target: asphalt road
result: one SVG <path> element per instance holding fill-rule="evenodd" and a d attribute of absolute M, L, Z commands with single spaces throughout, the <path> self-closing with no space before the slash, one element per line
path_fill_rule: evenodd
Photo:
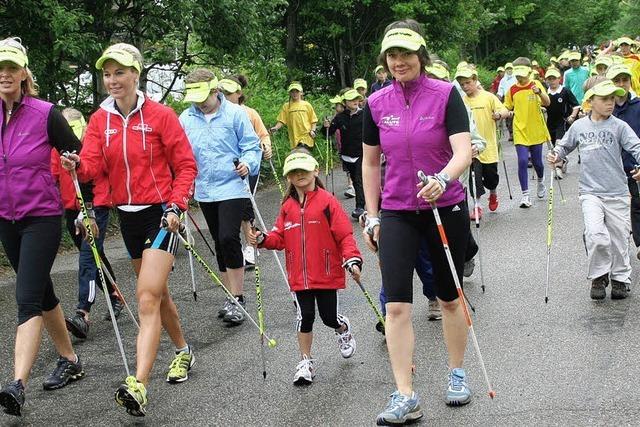
<path fill-rule="evenodd" d="M 577 198 L 577 164 L 573 156 L 568 177 L 561 182 L 567 202 L 556 203 L 549 303 L 544 302 L 547 200 L 535 200 L 532 209 L 520 209 L 514 148 L 510 145 L 505 149 L 514 199 L 509 199 L 504 179 L 499 188 L 500 206 L 497 213 L 486 214 L 481 224 L 486 293 L 481 293 L 479 268 L 466 284 L 468 297 L 476 307 L 474 326 L 497 397 L 490 400 L 471 342 L 467 351 L 466 366 L 475 397 L 471 404 L 461 408 L 449 408 L 443 403 L 447 370 L 441 323 L 426 321 L 426 301 L 420 294 L 420 286 L 415 286 L 416 375 L 415 383 L 425 414 L 421 425 L 640 425 L 640 398 L 636 381 L 640 373 L 637 357 L 640 350 L 640 311 L 637 301 L 638 262 L 633 258 L 634 271 L 631 297 L 621 301 L 592 302 L 586 277 L 586 259 L 581 237 L 583 225 Z M 341 294 L 342 311 L 350 318 L 358 347 L 353 359 L 341 359 L 333 332 L 316 320 L 314 350 L 318 370 L 314 385 L 303 388 L 293 387 L 292 378 L 298 357 L 294 328 L 295 314 L 289 295 L 271 255 L 264 251 L 260 257 L 268 333 L 279 342 L 275 349 L 265 349 L 268 377 L 263 381 L 258 332 L 249 322 L 234 328 L 226 327 L 215 315 L 225 296 L 196 264 L 198 302 L 193 302 L 188 257 L 181 249 L 169 284 L 179 310 L 187 339 L 194 348 L 197 361 L 186 384 L 170 385 L 163 381 L 174 351 L 165 333 L 149 388 L 148 416 L 143 419 L 132 418 L 113 402 L 113 393 L 125 375 L 110 322 L 100 320 L 106 309 L 102 295 L 94 308 L 89 340 L 74 343 L 84 361 L 87 377 L 58 391 L 44 392 L 39 385 L 53 366 L 56 354 L 49 340 L 45 338 L 28 387 L 23 419 L 0 415 L 1 425 L 124 425 L 362 426 L 373 425 L 375 418 L 395 388 L 382 336 L 374 330 L 375 318 L 359 289 L 353 283 Z M 16 313 L 13 278 L 5 278 L 0 286 L 0 348 L 2 381 L 11 380 Z M 59 256 L 52 276 L 65 311 L 72 314 L 76 299 L 76 254 Z M 120 238 L 109 239 L 106 249 L 128 301 L 135 307 L 133 274 Z M 365 257 L 363 283 L 375 297 L 381 282 L 374 256 L 366 250 L 355 222 L 354 231 Z M 276 187 L 260 191 L 257 200 L 270 227 L 280 204 Z M 125 313 L 119 322 L 132 369 L 135 352 L 136 329 Z M 355 202 L 343 199 L 344 175 L 337 170 L 334 188 L 349 213 Z M 250 313 L 255 312 L 253 273 L 244 278 Z M 199 236 L 195 246 L 209 263 L 216 265 Z"/>

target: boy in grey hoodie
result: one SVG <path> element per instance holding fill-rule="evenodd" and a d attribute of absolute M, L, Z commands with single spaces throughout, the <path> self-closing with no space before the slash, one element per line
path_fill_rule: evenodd
<path fill-rule="evenodd" d="M 591 106 L 591 113 L 575 122 L 563 138 L 547 156 L 547 160 L 553 164 L 564 158 L 579 145 L 582 159 L 582 166 L 579 181 L 579 199 L 581 203 L 585 228 L 584 236 L 588 259 L 588 279 L 592 281 L 590 297 L 597 300 L 605 299 L 606 294 L 605 289 L 611 279 L 611 299 L 626 299 L 631 270 L 629 255 L 629 239 L 631 228 L 629 216 L 630 200 L 626 177 L 621 158 L 622 149 L 627 150 L 640 165 L 640 140 L 628 124 L 611 115 L 615 104 L 614 96 L 624 96 L 624 89 L 617 87 L 609 80 L 604 80 L 590 88 L 584 96 Z M 633 177 L 636 181 L 640 181 L 640 170 L 635 170 Z"/>

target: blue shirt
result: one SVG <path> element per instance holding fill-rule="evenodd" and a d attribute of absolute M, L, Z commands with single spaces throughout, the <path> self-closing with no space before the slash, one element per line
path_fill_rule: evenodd
<path fill-rule="evenodd" d="M 624 121 L 632 128 L 636 135 L 640 137 L 640 98 L 634 97 L 628 95 L 627 101 L 621 105 L 616 104 L 614 108 L 613 115 L 618 118 Z M 636 162 L 632 155 L 626 151 L 622 151 L 623 167 L 629 178 L 631 176 L 630 171 L 635 168 Z"/>
<path fill-rule="evenodd" d="M 214 202 L 233 199 L 248 198 L 245 182 L 236 174 L 233 160 L 237 159 L 248 166 L 250 175 L 258 175 L 262 153 L 258 138 L 244 109 L 240 106 L 227 101 L 222 94 L 218 94 L 220 105 L 218 109 L 208 121 L 200 109 L 192 105 L 180 115 L 180 121 L 191 144 L 198 167 L 198 174 L 196 178 L 194 198 L 200 202 Z"/>
<path fill-rule="evenodd" d="M 563 79 L 563 86 L 569 89 L 573 94 L 577 100 L 578 104 L 582 104 L 584 96 L 583 84 L 589 77 L 589 70 L 584 67 L 580 67 L 576 68 L 572 68 L 566 71 L 565 71 Z"/>
<path fill-rule="evenodd" d="M 380 83 L 376 80 L 371 86 L 371 93 L 377 92 L 376 91 L 388 86 L 391 85 L 392 81 L 388 79 L 387 79 L 382 83 Z"/>

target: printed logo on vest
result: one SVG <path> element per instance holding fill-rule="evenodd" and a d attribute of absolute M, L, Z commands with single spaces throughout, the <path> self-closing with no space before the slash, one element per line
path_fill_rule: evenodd
<path fill-rule="evenodd" d="M 105 133 L 106 136 L 113 135 L 117 133 L 117 129 L 106 129 L 104 133 Z"/>
<path fill-rule="evenodd" d="M 557 101 L 558 103 L 562 103 L 563 102 L 563 98 L 559 97 Z"/>
<path fill-rule="evenodd" d="M 287 231 L 294 228 L 299 227 L 300 227 L 300 224 L 298 223 L 294 223 L 287 221 L 289 222 L 285 222 L 284 226 L 284 230 Z"/>
<path fill-rule="evenodd" d="M 419 117 L 419 121 L 433 120 L 434 118 L 434 116 L 430 115 L 426 115 L 428 116 L 421 116 Z"/>
<path fill-rule="evenodd" d="M 136 131 L 141 131 L 145 133 L 150 133 L 152 132 L 152 128 L 147 124 L 145 123 L 142 125 L 137 124 L 133 126 L 132 125 L 132 129 Z"/>
<path fill-rule="evenodd" d="M 392 127 L 396 127 L 400 126 L 400 118 L 399 116 L 389 115 L 390 116 L 385 116 L 381 118 L 381 123 L 383 126 Z"/>

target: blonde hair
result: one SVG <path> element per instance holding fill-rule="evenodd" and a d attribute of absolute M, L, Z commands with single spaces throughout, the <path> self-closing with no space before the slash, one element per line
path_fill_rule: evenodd
<path fill-rule="evenodd" d="M 185 83 L 193 83 L 208 82 L 216 78 L 215 74 L 211 70 L 204 68 L 198 68 L 188 74 L 185 79 Z"/>
<path fill-rule="evenodd" d="M 28 66 L 25 66 L 24 68 L 28 77 L 21 83 L 22 94 L 34 97 L 38 95 L 38 85 L 36 84 L 32 73 Z M 9 37 L 3 40 L 0 40 L 0 46 L 9 46 L 21 50 L 27 57 L 27 52 L 26 48 L 22 44 L 20 37 Z"/>
<path fill-rule="evenodd" d="M 143 67 L 143 57 L 139 49 L 132 45 L 127 43 L 117 43 L 108 47 L 107 50 L 112 49 L 118 49 L 126 52 L 132 55 L 135 60 L 139 63 L 141 70 Z M 138 70 L 131 66 L 137 73 Z"/>
<path fill-rule="evenodd" d="M 81 112 L 75 108 L 67 107 L 67 108 L 63 109 L 62 113 L 66 120 L 69 121 L 80 120 L 84 118 Z"/>

